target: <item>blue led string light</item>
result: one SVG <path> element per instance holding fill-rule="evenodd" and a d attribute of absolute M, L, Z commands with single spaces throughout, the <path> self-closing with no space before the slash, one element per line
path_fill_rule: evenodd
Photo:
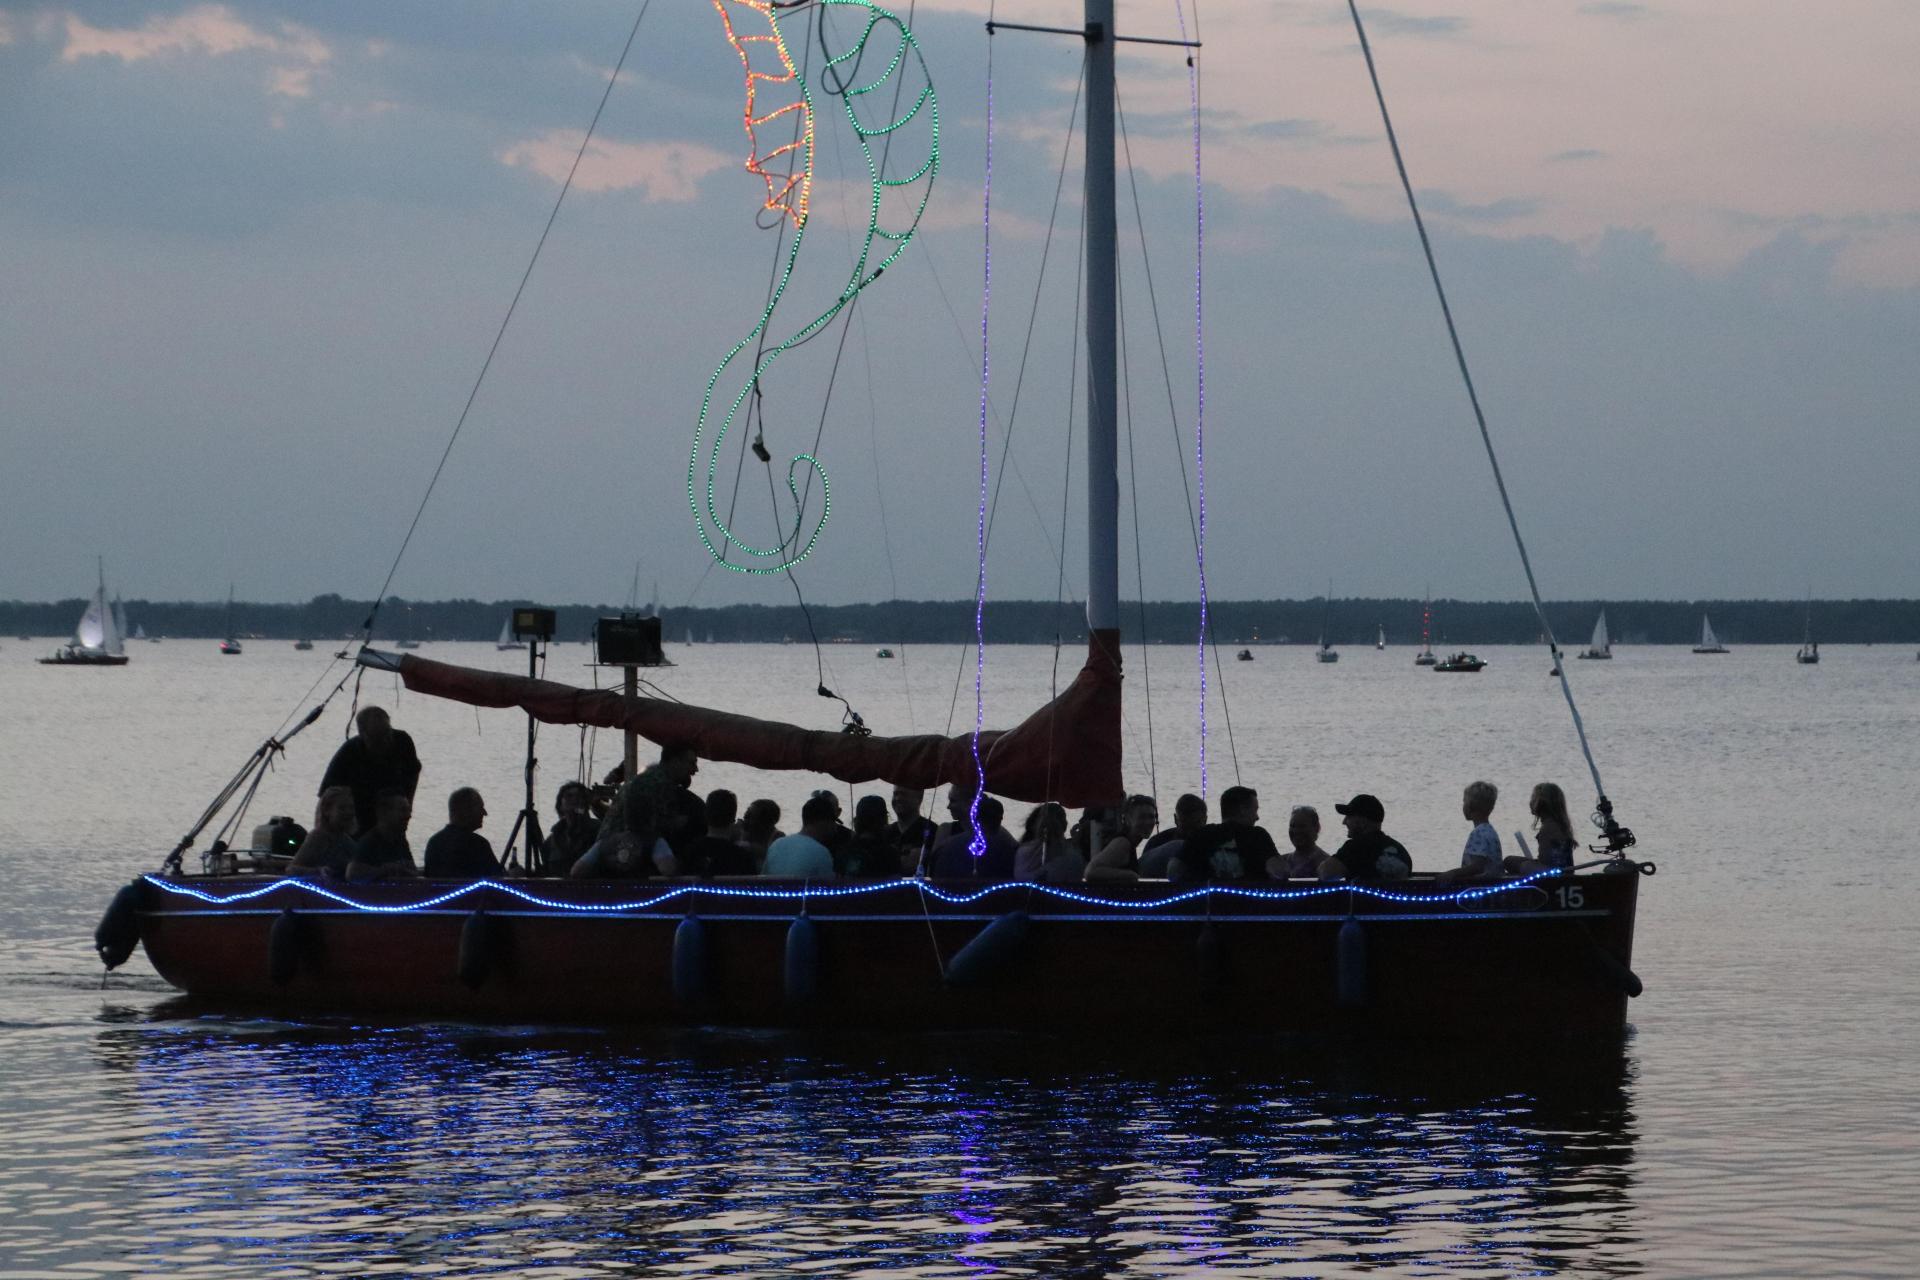
<path fill-rule="evenodd" d="M 491 879 L 470 882 L 418 902 L 394 904 L 361 903 L 319 882 L 285 877 L 257 887 L 224 896 L 151 874 L 142 878 L 156 889 L 218 907 L 256 901 L 284 888 L 294 888 L 354 910 L 374 914 L 400 915 L 432 910 L 477 892 L 493 890 L 542 909 L 581 914 L 614 914 L 648 910 L 688 896 L 789 901 L 850 898 L 910 887 L 949 906 L 969 906 L 997 893 L 1009 891 L 1118 910 L 1145 913 L 1215 896 L 1257 901 L 1295 901 L 1350 894 L 1398 904 L 1445 905 L 1477 901 L 1572 874 L 1569 870 L 1548 868 L 1508 881 L 1432 895 L 1412 894 L 1335 880 L 1300 889 L 1268 889 L 1209 884 L 1147 901 L 1098 897 L 1051 885 L 1021 881 L 998 882 L 970 892 L 955 893 L 923 880 L 906 878 L 856 885 L 781 889 L 699 883 L 676 886 L 648 898 L 612 903 L 585 903 L 545 898 L 516 886 Z"/>
<path fill-rule="evenodd" d="M 987 848 L 978 814 L 985 780 L 979 744 L 984 722 L 984 603 L 986 591 L 986 531 L 989 496 L 988 424 L 990 381 L 991 201 L 994 124 L 994 102 L 992 68 L 993 32 L 989 23 L 986 66 L 986 134 L 983 188 L 983 281 L 981 319 L 981 375 L 978 420 L 979 479 L 980 485 L 976 522 L 977 556 L 975 635 L 975 718 L 970 745 L 976 778 L 969 814 L 971 833 L 968 849 L 976 869 Z"/>

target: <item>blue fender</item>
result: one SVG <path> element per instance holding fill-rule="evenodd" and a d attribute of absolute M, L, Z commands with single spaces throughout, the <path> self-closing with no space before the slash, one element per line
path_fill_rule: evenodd
<path fill-rule="evenodd" d="M 470 988 L 477 988 L 484 983 L 495 965 L 500 942 L 499 923 L 482 908 L 469 913 L 462 925 L 458 955 L 457 970 L 460 981 Z"/>
<path fill-rule="evenodd" d="M 118 967 L 128 959 L 141 940 L 138 911 L 145 898 L 145 880 L 135 879 L 116 892 L 95 930 L 94 941 L 96 951 L 108 971 Z"/>
<path fill-rule="evenodd" d="M 1590 946 L 1590 955 L 1595 969 L 1604 982 L 1632 998 L 1636 998 L 1642 994 L 1644 989 L 1643 983 L 1631 969 L 1602 945 L 1589 931 L 1586 936 Z"/>
<path fill-rule="evenodd" d="M 674 934 L 672 948 L 672 990 L 676 1002 L 684 1007 L 700 1004 L 706 994 L 708 975 L 708 947 L 705 927 L 698 917 L 690 914 L 681 921 Z"/>
<path fill-rule="evenodd" d="M 1202 990 L 1207 993 L 1216 992 L 1223 986 L 1227 975 L 1228 958 L 1223 937 L 1213 920 L 1208 920 L 1203 925 L 1195 941 L 1195 957 L 1199 982 Z"/>
<path fill-rule="evenodd" d="M 811 918 L 803 914 L 795 918 L 789 928 L 786 939 L 784 969 L 784 992 L 788 1004 L 798 1010 L 812 1004 L 818 992 L 819 947 L 817 928 Z"/>
<path fill-rule="evenodd" d="M 954 987 L 971 987 L 983 985 L 998 976 L 1014 962 L 1023 948 L 1030 926 L 1028 914 L 1023 910 L 1013 910 L 993 920 L 958 951 L 948 965 L 945 977 L 948 985 Z"/>
<path fill-rule="evenodd" d="M 1354 1009 L 1365 1007 L 1368 999 L 1367 964 L 1367 942 L 1364 927 L 1356 918 L 1350 918 L 1341 925 L 1336 944 L 1337 980 L 1337 997 L 1340 1007 Z"/>
<path fill-rule="evenodd" d="M 285 986 L 296 975 L 299 965 L 303 923 L 291 907 L 283 910 L 274 920 L 270 930 L 268 942 L 268 968 L 271 981 L 278 986 Z"/>

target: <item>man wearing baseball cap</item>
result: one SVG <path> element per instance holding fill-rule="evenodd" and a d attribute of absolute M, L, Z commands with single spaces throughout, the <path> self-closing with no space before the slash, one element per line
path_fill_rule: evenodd
<path fill-rule="evenodd" d="M 1321 866 L 1322 879 L 1346 879 L 1361 883 L 1404 879 L 1411 872 L 1411 858 L 1403 846 L 1383 832 L 1384 806 L 1376 796 L 1361 793 L 1347 803 L 1335 805 L 1336 812 L 1342 815 L 1349 839 Z"/>

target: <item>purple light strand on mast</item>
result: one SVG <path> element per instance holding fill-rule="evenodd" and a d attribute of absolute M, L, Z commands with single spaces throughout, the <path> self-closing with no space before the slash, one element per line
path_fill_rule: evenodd
<path fill-rule="evenodd" d="M 991 188 L 994 122 L 994 101 L 992 71 L 992 35 L 990 27 L 986 71 L 986 134 L 983 191 L 983 273 L 981 385 L 978 420 L 979 466 L 980 485 L 976 527 L 977 559 L 975 634 L 975 717 L 971 746 L 977 779 L 968 816 L 972 833 L 968 849 L 976 869 L 987 848 L 978 815 L 984 784 L 984 767 L 978 747 L 984 721 L 984 608 L 986 573 L 986 523 L 989 499 L 989 473 L 988 430 L 990 371 L 989 323 L 991 288 Z"/>
<path fill-rule="evenodd" d="M 1206 569 L 1206 540 L 1207 518 L 1204 439 L 1205 373 L 1203 313 L 1204 216 L 1201 125 L 1196 49 L 1189 49 L 1187 58 L 1192 126 L 1196 227 L 1195 283 L 1194 287 L 1197 394 L 1195 449 L 1198 496 L 1198 522 L 1196 542 L 1200 614 L 1197 646 L 1199 671 L 1199 764 L 1201 796 L 1209 795 L 1207 753 L 1207 651 L 1209 602 Z M 1174 0 L 1181 39 L 1188 39 L 1188 28 L 1182 0 Z"/>

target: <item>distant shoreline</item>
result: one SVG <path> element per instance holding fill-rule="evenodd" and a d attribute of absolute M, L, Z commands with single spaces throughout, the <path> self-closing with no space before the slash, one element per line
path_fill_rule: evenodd
<path fill-rule="evenodd" d="M 1824 644 L 1920 644 L 1920 599 L 1842 600 L 1557 601 L 1545 609 L 1560 645 L 1570 653 L 1584 647 L 1602 607 L 1615 645 L 1690 645 L 1698 640 L 1702 613 L 1710 616 L 1717 636 L 1726 644 L 1800 644 L 1811 613 L 1813 639 Z M 969 643 L 975 630 L 972 600 L 837 605 L 686 607 L 662 610 L 666 642 L 809 642 L 885 645 Z M 1220 646 L 1318 642 L 1324 615 L 1327 639 L 1337 647 L 1371 647 L 1383 627 L 1390 646 L 1419 645 L 1423 602 L 1417 599 L 1210 601 L 1211 638 Z M 376 617 L 375 642 L 495 639 L 510 610 L 535 601 L 409 601 L 391 597 Z M 359 638 L 368 604 L 326 594 L 302 604 L 235 602 L 231 623 L 237 635 L 271 640 Z M 1434 648 L 1539 643 L 1542 632 L 1529 603 L 1436 600 L 1431 604 Z M 1085 634 L 1084 609 L 1079 602 L 988 601 L 985 620 L 988 644 L 1078 642 Z M 130 600 L 123 602 L 129 625 L 158 638 L 217 639 L 227 634 L 227 603 Z M 1122 625 L 1127 644 L 1192 644 L 1199 618 L 1194 601 L 1123 604 Z M 48 602 L 0 601 L 0 640 L 21 635 L 55 642 L 70 635 L 87 601 L 75 598 Z M 559 641 L 588 638 L 596 618 L 620 613 L 617 605 L 555 605 Z"/>

